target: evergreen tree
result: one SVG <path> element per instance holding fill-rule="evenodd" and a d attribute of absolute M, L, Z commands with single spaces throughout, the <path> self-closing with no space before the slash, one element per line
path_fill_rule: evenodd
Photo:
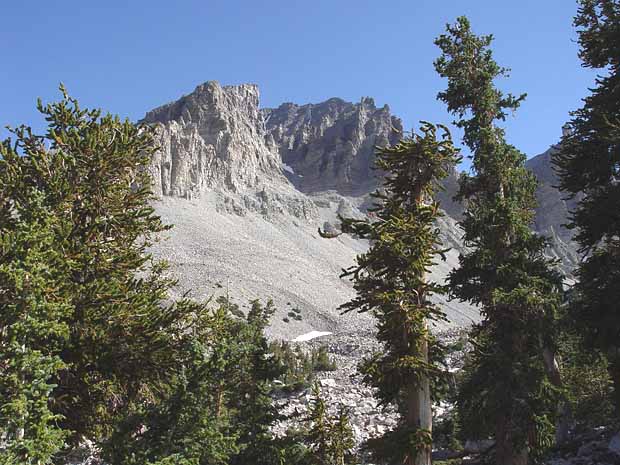
<path fill-rule="evenodd" d="M 54 388 L 54 380 L 65 365 L 57 354 L 58 349 L 67 341 L 69 333 L 67 318 L 71 308 L 62 290 L 67 268 L 62 255 L 55 247 L 54 233 L 57 223 L 35 199 L 28 209 L 11 208 L 0 213 L 0 436 L 0 465 L 48 464 L 64 447 L 66 433 L 57 424 L 61 418 L 50 410 L 49 395 Z M 1 150 L 0 171 L 6 169 L 9 157 L 16 155 L 5 145 Z"/>
<path fill-rule="evenodd" d="M 316 382 L 312 388 L 313 397 L 309 414 L 306 421 L 310 422 L 310 427 L 305 435 L 305 440 L 308 445 L 309 454 L 304 458 L 309 465 L 346 465 L 355 463 L 355 457 L 352 451 L 354 444 L 353 432 L 350 423 L 348 411 L 342 407 L 335 417 L 329 415 L 327 405 L 321 394 L 320 386 Z"/>
<path fill-rule="evenodd" d="M 276 309 L 270 299 L 264 307 L 258 300 L 253 300 L 245 322 L 237 322 L 236 337 L 241 350 L 238 359 L 227 375 L 231 384 L 231 401 L 230 406 L 236 413 L 233 427 L 239 436 L 240 453 L 229 463 L 243 465 L 249 463 L 257 465 L 274 465 L 277 460 L 278 451 L 283 445 L 273 437 L 270 429 L 281 417 L 270 395 L 273 389 L 273 381 L 283 375 L 284 367 L 274 358 L 264 331 Z"/>
<path fill-rule="evenodd" d="M 608 359 L 609 372 L 615 387 L 614 403 L 620 416 L 620 310 L 617 305 L 620 300 L 620 67 L 620 2 L 616 0 L 580 0 L 578 13 L 574 22 L 578 30 L 581 59 L 584 67 L 600 70 L 602 74 L 598 77 L 590 95 L 584 99 L 584 107 L 572 113 L 568 134 L 563 137 L 559 152 L 554 155 L 554 162 L 560 178 L 560 188 L 573 196 L 583 193 L 569 226 L 576 229 L 576 239 L 584 258 L 577 271 L 578 281 L 573 291 L 572 316 L 578 331 L 582 334 L 587 348 L 595 350 Z"/>
<path fill-rule="evenodd" d="M 474 350 L 471 373 L 461 396 L 463 409 L 476 420 L 469 424 L 481 433 L 492 432 L 496 442 L 496 463 L 503 465 L 528 464 L 530 451 L 538 453 L 550 442 L 560 380 L 555 359 L 555 318 L 560 299 L 561 278 L 544 255 L 545 240 L 530 230 L 534 215 L 536 180 L 524 167 L 525 156 L 505 141 L 504 132 L 496 123 L 505 120 L 508 111 L 515 111 L 526 96 L 505 95 L 495 87 L 494 80 L 508 73 L 494 61 L 490 47 L 492 36 L 475 36 L 466 17 L 459 17 L 455 25 L 447 25 L 447 32 L 435 41 L 443 53 L 435 63 L 436 71 L 448 80 L 448 87 L 437 96 L 459 120 L 454 123 L 464 131 L 463 141 L 472 152 L 472 174 L 461 177 L 458 197 L 466 202 L 466 210 L 461 225 L 464 231 L 464 243 L 470 250 L 460 256 L 460 267 L 451 273 L 449 282 L 453 296 L 479 305 L 483 319 L 473 333 Z"/>
<path fill-rule="evenodd" d="M 42 363 L 34 372 L 41 378 L 26 385 L 38 409 L 43 409 L 43 393 L 48 391 L 50 415 L 41 412 L 41 425 L 52 421 L 66 433 L 68 442 L 75 445 L 85 438 L 101 442 L 113 431 L 119 418 L 167 396 L 195 325 L 206 308 L 185 299 L 170 305 L 165 304 L 172 281 L 164 276 L 165 265 L 152 259 L 148 249 L 158 233 L 166 229 L 151 207 L 150 177 L 147 171 L 154 146 L 152 131 L 95 110 L 83 110 L 63 89 L 64 97 L 60 102 L 38 107 L 48 123 L 46 136 L 37 136 L 25 125 L 14 130 L 15 142 L 8 140 L 1 145 L 0 182 L 0 224 L 3 249 L 10 245 L 12 252 L 2 256 L 2 292 L 0 299 L 3 337 L 1 350 L 14 351 L 19 343 L 30 363 Z M 0 385 L 10 386 L 12 370 L 0 372 Z M 40 238 L 42 244 L 30 245 L 34 237 Z M 19 274 L 33 283 L 26 285 Z"/>
<path fill-rule="evenodd" d="M 188 347 L 181 353 L 183 358 L 178 360 L 180 369 L 169 388 L 170 394 L 160 401 L 145 404 L 141 410 L 128 413 L 104 446 L 104 460 L 113 465 L 163 465 L 168 463 L 178 465 L 227 465 L 240 450 L 238 443 L 239 433 L 233 426 L 233 412 L 227 406 L 228 398 L 233 396 L 234 392 L 228 384 L 228 378 L 235 369 L 239 344 L 233 336 L 238 328 L 235 321 L 231 318 L 226 308 L 221 307 L 203 316 L 202 332 L 187 341 Z"/>
<path fill-rule="evenodd" d="M 386 173 L 382 190 L 372 194 L 378 204 L 370 210 L 377 218 L 371 222 L 343 218 L 342 230 L 370 240 L 371 244 L 369 251 L 357 257 L 357 264 L 342 273 L 353 280 L 357 297 L 340 307 L 345 311 L 371 312 L 377 317 L 378 339 L 385 347 L 384 352 L 366 360 L 362 366 L 365 382 L 378 388 L 377 395 L 383 405 L 396 404 L 402 418 L 397 432 L 384 438 L 395 442 L 389 448 L 394 463 L 430 464 L 432 419 L 431 406 L 431 386 L 441 370 L 429 357 L 429 352 L 438 347 L 429 330 L 429 322 L 445 319 L 444 313 L 430 300 L 432 296 L 445 293 L 445 287 L 426 279 L 429 269 L 445 252 L 440 243 L 439 234 L 435 221 L 440 217 L 439 205 L 432 198 L 440 180 L 448 175 L 449 170 L 459 159 L 446 128 L 438 141 L 437 128 L 429 123 L 423 123 L 420 134 L 413 133 L 394 146 L 378 149 L 376 167 Z"/>

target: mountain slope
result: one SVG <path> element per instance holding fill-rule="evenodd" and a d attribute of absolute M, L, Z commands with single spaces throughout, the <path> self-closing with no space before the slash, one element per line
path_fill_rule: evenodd
<path fill-rule="evenodd" d="M 153 159 L 152 169 L 157 194 L 162 198 L 154 206 L 164 220 L 176 225 L 166 240 L 153 247 L 156 255 L 169 260 L 180 282 L 179 293 L 190 288 L 198 298 L 228 294 L 241 305 L 254 298 L 272 298 L 279 309 L 270 331 L 275 336 L 290 338 L 311 330 L 339 332 L 366 331 L 374 326 L 369 316 L 340 316 L 336 308 L 354 295 L 351 284 L 338 278 L 340 270 L 353 264 L 355 256 L 367 248 L 366 242 L 344 235 L 332 240 L 322 239 L 316 233 L 317 227 L 336 228 L 338 215 L 363 217 L 371 202 L 369 195 L 378 185 L 377 173 L 372 170 L 375 146 L 396 142 L 402 131 L 402 124 L 387 107 L 377 108 L 371 98 L 365 98 L 355 104 L 336 99 L 309 105 L 284 104 L 276 109 L 259 109 L 259 91 L 254 85 L 222 86 L 215 82 L 207 82 L 187 96 L 149 112 L 143 120 L 157 126 L 160 150 Z M 553 253 L 563 258 L 566 268 L 570 267 L 570 239 L 559 226 L 566 213 L 557 209 L 558 195 L 548 170 L 548 154 L 530 161 L 530 168 L 544 181 L 539 192 L 541 203 L 536 225 L 541 232 L 555 232 Z M 458 182 L 455 171 L 446 182 L 446 191 L 439 197 L 448 214 L 438 224 L 446 244 L 453 248 L 446 260 L 433 268 L 433 278 L 441 281 L 458 262 L 458 253 L 462 246 L 457 222 L 463 208 L 452 200 Z M 479 318 L 477 310 L 466 303 L 441 301 L 451 321 L 448 326 L 465 326 Z M 286 316 L 294 307 L 301 310 L 301 321 Z M 547 215 L 548 208 L 557 214 L 553 217 Z"/>

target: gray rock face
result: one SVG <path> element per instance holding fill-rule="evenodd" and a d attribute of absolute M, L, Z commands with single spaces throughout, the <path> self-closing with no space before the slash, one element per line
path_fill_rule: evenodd
<path fill-rule="evenodd" d="M 402 131 L 402 124 L 399 118 L 392 116 L 388 106 L 377 108 L 372 98 L 363 98 L 356 105 L 337 98 L 333 98 L 318 104 L 299 105 L 286 103 L 275 109 L 262 109 L 267 131 L 267 143 L 278 150 L 284 163 L 292 169 L 286 174 L 299 190 L 306 193 L 334 190 L 343 195 L 361 195 L 372 191 L 377 185 L 377 180 L 372 169 L 375 147 L 396 143 Z"/>
<path fill-rule="evenodd" d="M 257 86 L 247 85 L 223 87 L 214 82 L 207 82 L 179 100 L 149 112 L 143 120 L 156 125 L 161 149 L 155 156 L 151 167 L 160 201 L 155 203 L 156 210 L 165 221 L 175 225 L 167 240 L 153 246 L 153 253 L 168 260 L 179 281 L 179 294 L 188 289 L 199 299 L 228 292 L 241 306 L 254 298 L 273 299 L 279 309 L 269 330 L 271 336 L 285 338 L 313 330 L 369 330 L 374 326 L 371 317 L 345 321 L 337 308 L 353 296 L 351 282 L 338 278 L 342 268 L 352 265 L 356 255 L 368 249 L 368 242 L 344 235 L 332 240 L 321 239 L 315 230 L 326 223 L 339 227 L 338 215 L 363 218 L 368 204 L 368 194 L 378 183 L 371 169 L 375 145 L 397 142 L 400 121 L 390 115 L 388 107 L 377 109 L 369 98 L 355 105 L 334 99 L 316 106 L 319 110 L 301 112 L 310 114 L 309 120 L 297 120 L 296 105 L 285 105 L 277 117 L 274 110 L 259 111 Z M 433 269 L 433 278 L 442 281 L 458 260 L 459 232 L 452 218 L 445 217 L 440 224 L 445 240 L 458 248 Z M 452 325 L 468 325 L 477 320 L 479 311 L 465 303 L 444 301 Z M 290 143 L 292 148 L 304 138 L 316 151 L 314 158 L 300 159 L 300 152 L 291 149 L 290 154 L 281 144 Z M 302 310 L 304 320 L 285 322 L 287 307 L 293 305 Z M 330 169 L 321 172 L 322 159 Z M 313 182 L 303 184 L 305 177 Z"/>
<path fill-rule="evenodd" d="M 569 222 L 570 214 L 576 206 L 578 199 L 567 199 L 567 195 L 563 193 L 556 187 L 559 183 L 557 176 L 553 169 L 551 158 L 552 154 L 557 148 L 553 146 L 543 153 L 528 160 L 525 165 L 536 175 L 538 182 L 538 188 L 536 194 L 538 205 L 535 220 L 534 229 L 541 234 L 547 236 L 550 240 L 550 246 L 548 250 L 550 254 L 561 260 L 564 271 L 569 273 L 578 263 L 577 245 L 573 242 L 574 231 L 567 229 L 564 225 Z"/>
<path fill-rule="evenodd" d="M 189 198 L 196 198 L 206 191 L 216 191 L 222 194 L 221 210 L 242 215 L 249 211 L 257 211 L 267 216 L 289 213 L 298 217 L 309 218 L 316 214 L 313 203 L 296 191 L 283 175 L 279 154 L 265 145 L 265 130 L 262 115 L 259 109 L 259 92 L 257 86 L 249 84 L 221 87 L 218 82 L 210 81 L 199 86 L 190 94 L 174 102 L 155 109 L 147 113 L 143 122 L 156 124 L 160 150 L 156 153 L 151 167 L 156 195 Z"/>
<path fill-rule="evenodd" d="M 397 142 L 402 132 L 402 120 L 390 114 L 388 105 L 378 109 L 371 98 L 362 98 L 361 102 L 354 104 L 334 98 L 318 104 L 296 105 L 288 102 L 275 109 L 263 109 L 267 134 L 267 145 L 278 150 L 284 163 L 290 168 L 284 175 L 302 192 L 311 193 L 333 190 L 343 195 L 366 195 L 378 186 L 378 172 L 373 170 L 375 147 Z M 537 176 L 539 183 L 537 198 L 539 203 L 534 227 L 536 231 L 550 238 L 549 254 L 561 260 L 564 271 L 569 273 L 578 261 L 572 232 L 563 226 L 568 220 L 570 210 L 574 207 L 575 202 L 565 200 L 563 195 L 556 187 L 557 179 L 551 164 L 552 148 L 544 153 L 529 160 L 526 165 Z M 464 207 L 453 200 L 458 188 L 458 173 L 454 170 L 444 182 L 445 190 L 438 193 L 437 197 L 447 214 L 458 221 L 461 217 Z"/>
<path fill-rule="evenodd" d="M 256 85 L 221 86 L 216 82 L 211 81 L 197 87 L 194 92 L 173 103 L 165 105 L 146 114 L 144 121 L 150 123 L 158 123 L 161 145 L 161 149 L 153 163 L 153 174 L 158 194 L 188 197 L 207 188 L 223 187 L 233 192 L 243 191 L 246 187 L 256 187 L 269 181 L 278 180 L 283 181 L 277 152 L 269 150 L 264 142 L 264 127 L 258 106 L 259 93 Z"/>

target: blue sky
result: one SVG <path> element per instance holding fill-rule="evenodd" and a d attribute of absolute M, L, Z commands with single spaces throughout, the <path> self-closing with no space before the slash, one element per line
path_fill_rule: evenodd
<path fill-rule="evenodd" d="M 44 124 L 34 108 L 37 96 L 46 101 L 58 98 L 57 84 L 62 81 L 84 105 L 93 106 L 137 120 L 148 110 L 192 91 L 199 83 L 215 79 L 223 84 L 256 83 L 261 89 L 261 106 L 276 106 L 285 101 L 300 103 L 317 102 L 335 96 L 352 101 L 371 95 L 379 106 L 387 103 L 410 129 L 421 119 L 445 123 L 452 120 L 435 96 L 446 84 L 436 75 L 432 64 L 439 52 L 432 42 L 457 15 L 468 15 L 477 34 L 493 33 L 496 60 L 512 69 L 511 77 L 499 85 L 512 93 L 528 92 L 528 98 L 519 111 L 506 124 L 508 140 L 530 156 L 540 153 L 557 141 L 569 111 L 578 108 L 594 78 L 593 72 L 580 67 L 572 22 L 577 6 L 574 0 L 521 0 L 517 2 L 492 0 L 274 0 L 126 1 L 109 0 L 105 2 L 33 0 L 3 4 L 0 25 L 0 126 L 27 123 L 40 130 Z"/>

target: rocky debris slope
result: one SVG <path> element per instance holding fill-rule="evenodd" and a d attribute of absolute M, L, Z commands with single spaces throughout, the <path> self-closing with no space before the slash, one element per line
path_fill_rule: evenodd
<path fill-rule="evenodd" d="M 374 389 L 363 384 L 356 367 L 362 359 L 380 350 L 380 346 L 376 340 L 372 331 L 357 334 L 341 333 L 328 335 L 297 344 L 303 350 L 309 351 L 322 346 L 326 347 L 330 358 L 336 365 L 335 371 L 317 373 L 316 380 L 321 389 L 321 395 L 326 402 L 330 414 L 335 415 L 340 408 L 348 409 L 357 449 L 365 441 L 374 437 L 378 437 L 391 430 L 397 425 L 398 415 L 393 407 L 382 408 L 374 397 Z M 280 395 L 276 401 L 281 411 L 287 418 L 273 428 L 276 435 L 282 435 L 290 428 L 299 428 L 304 426 L 313 398 L 310 387 L 298 392 Z M 440 331 L 439 336 L 444 343 L 449 345 L 462 337 L 462 330 Z M 454 351 L 448 357 L 449 370 L 453 371 L 462 367 L 461 352 Z M 441 418 L 446 410 L 447 404 L 441 403 L 434 406 L 434 418 Z M 354 320 L 359 317 L 356 313 L 341 317 L 348 320 Z"/>
<path fill-rule="evenodd" d="M 322 239 L 315 230 L 326 221 L 333 221 L 339 208 L 346 208 L 360 215 L 354 199 L 345 201 L 334 193 L 311 197 L 319 219 L 311 223 L 286 214 L 267 221 L 260 213 L 248 212 L 241 217 L 220 209 L 219 194 L 210 193 L 190 201 L 169 196 L 154 205 L 158 215 L 176 226 L 167 234 L 167 239 L 155 244 L 153 250 L 156 256 L 169 260 L 172 274 L 179 279 L 178 296 L 188 289 L 198 299 L 228 295 L 245 311 L 250 299 L 273 300 L 277 308 L 269 330 L 270 336 L 287 340 L 311 330 L 358 333 L 374 328 L 374 321 L 367 314 L 356 318 L 347 318 L 339 315 L 338 306 L 355 296 L 350 281 L 338 278 L 342 268 L 353 265 L 356 255 L 366 250 L 368 243 L 345 234 L 333 239 Z M 478 319 L 478 311 L 474 307 L 457 301 L 449 302 L 441 300 L 451 321 L 447 326 L 467 326 Z M 448 253 L 447 262 L 440 262 L 433 270 L 434 278 L 441 281 L 458 260 L 458 253 L 454 250 Z M 300 310 L 301 320 L 285 319 L 294 307 Z"/>
<path fill-rule="evenodd" d="M 221 86 L 216 82 L 207 82 L 179 100 L 148 112 L 143 121 L 156 125 L 161 148 L 154 158 L 152 168 L 156 192 L 163 200 L 155 205 L 165 221 L 176 224 L 167 244 L 159 244 L 153 249 L 159 256 L 170 260 L 179 278 L 182 290 L 191 289 L 199 298 L 229 292 L 241 305 L 254 298 L 273 298 L 283 314 L 274 323 L 273 334 L 284 334 L 302 329 L 333 330 L 339 326 L 337 307 L 352 296 L 351 283 L 338 279 L 341 269 L 353 264 L 356 255 L 367 248 L 366 242 L 344 235 L 330 241 L 317 237 L 316 227 L 326 228 L 337 235 L 338 215 L 364 217 L 372 202 L 369 193 L 378 186 L 377 172 L 372 170 L 375 146 L 396 142 L 402 133 L 402 122 L 385 106 L 378 108 L 372 99 L 366 98 L 355 104 L 334 98 L 318 104 L 298 105 L 287 103 L 275 109 L 259 109 L 259 92 L 255 85 Z M 562 227 L 571 205 L 561 200 L 547 153 L 528 161 L 528 165 L 541 181 L 536 229 L 552 238 L 551 254 L 560 258 L 568 272 L 577 260 L 570 234 Z M 440 280 L 458 263 L 458 253 L 463 247 L 457 222 L 462 213 L 462 206 L 451 200 L 457 189 L 458 174 L 455 170 L 445 182 L 446 190 L 438 195 L 447 214 L 438 224 L 444 241 L 454 250 L 434 268 L 433 278 Z M 478 318 L 476 310 L 461 302 L 442 302 L 454 325 L 467 325 Z M 306 315 L 303 322 L 283 322 L 289 305 L 297 305 Z"/>
<path fill-rule="evenodd" d="M 367 249 L 367 242 L 344 235 L 332 240 L 321 239 L 316 232 L 318 227 L 338 228 L 338 215 L 364 218 L 370 203 L 368 193 L 377 185 L 371 169 L 374 145 L 395 142 L 402 127 L 386 106 L 378 110 L 370 98 L 353 105 L 334 98 L 312 110 L 294 110 L 295 105 L 282 106 L 280 110 L 259 110 L 259 92 L 255 85 L 221 86 L 215 82 L 207 82 L 179 100 L 148 112 L 143 121 L 156 125 L 160 148 L 153 160 L 151 168 L 159 201 L 153 205 L 165 221 L 175 225 L 167 240 L 154 245 L 153 250 L 158 257 L 168 259 L 179 282 L 179 294 L 189 289 L 197 299 L 229 294 L 242 307 L 251 299 L 273 299 L 279 310 L 270 330 L 272 335 L 287 338 L 291 332 L 337 329 L 342 324 L 336 308 L 353 296 L 351 283 L 338 277 L 342 269 L 353 264 L 356 255 Z M 445 303 L 454 324 L 470 324 L 478 318 L 477 311 L 466 303 Z M 299 153 L 293 150 L 284 158 L 284 143 L 296 148 L 303 138 L 319 151 L 304 163 L 296 161 Z M 448 242 L 460 248 L 459 231 L 451 217 L 445 217 L 440 226 Z M 457 262 L 457 251 L 434 269 L 438 280 L 442 280 Z M 320 159 L 333 158 L 328 171 L 311 172 Z M 285 320 L 292 307 L 301 309 L 302 320 Z M 372 328 L 371 318 L 365 318 L 352 330 Z M 310 115 L 308 121 L 296 119 L 299 112 Z M 314 177 L 317 182 L 302 184 L 298 181 Z M 301 170 L 307 175 L 295 175 L 295 169 Z M 334 145 L 333 152 L 320 148 Z M 357 190 L 360 196 L 344 195 Z M 276 134 L 275 120 L 282 133 Z M 334 190 L 325 190 L 332 181 Z"/>
<path fill-rule="evenodd" d="M 600 428 L 579 434 L 574 437 L 558 451 L 553 454 L 553 458 L 549 460 L 548 465 L 616 465 L 620 464 L 620 432 L 616 432 L 607 428 Z"/>

